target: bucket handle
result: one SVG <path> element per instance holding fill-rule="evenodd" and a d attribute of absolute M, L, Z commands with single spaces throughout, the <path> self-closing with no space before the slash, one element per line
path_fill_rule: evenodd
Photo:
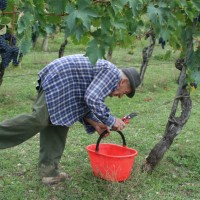
<path fill-rule="evenodd" d="M 99 150 L 99 144 L 102 138 L 108 133 L 106 129 L 103 133 L 101 133 L 97 141 L 95 151 L 98 152 Z M 126 146 L 126 141 L 124 135 L 121 131 L 115 131 L 118 132 L 120 134 L 123 142 L 123 146 Z"/>

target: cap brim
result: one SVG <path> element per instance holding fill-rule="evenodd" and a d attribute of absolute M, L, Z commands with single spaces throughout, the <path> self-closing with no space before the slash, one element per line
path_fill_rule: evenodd
<path fill-rule="evenodd" d="M 130 91 L 132 92 L 126 95 L 130 98 L 132 98 L 135 94 L 135 83 L 132 77 L 131 76 L 130 71 L 129 73 L 128 69 L 122 69 L 123 73 L 128 77 L 131 88 L 132 91 Z"/>
<path fill-rule="evenodd" d="M 135 94 L 135 90 L 129 94 L 125 94 L 130 98 L 132 98 Z"/>

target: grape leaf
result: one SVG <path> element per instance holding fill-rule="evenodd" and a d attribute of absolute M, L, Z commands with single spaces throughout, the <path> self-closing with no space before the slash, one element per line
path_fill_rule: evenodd
<path fill-rule="evenodd" d="M 200 61 L 200 49 L 196 50 L 198 51 L 192 51 L 191 54 L 190 54 L 188 59 L 187 60 L 186 65 L 187 63 L 188 68 L 190 68 L 190 70 L 195 70 L 199 69 L 200 71 L 199 59 Z"/>
<path fill-rule="evenodd" d="M 103 49 L 102 46 L 99 45 L 96 39 L 93 39 L 91 42 L 90 41 L 86 50 L 86 54 L 85 55 L 89 57 L 89 61 L 90 60 L 92 64 L 95 64 L 98 59 L 98 58 L 102 58 L 105 53 L 104 47 Z"/>
<path fill-rule="evenodd" d="M 60 24 L 62 19 L 62 17 L 60 16 L 50 16 L 46 17 L 46 22 L 52 24 Z"/>
<path fill-rule="evenodd" d="M 77 12 L 77 18 L 81 19 L 83 23 L 83 24 L 87 29 L 88 31 L 90 28 L 90 23 L 91 25 L 90 17 L 98 17 L 98 16 L 97 12 L 89 8 L 85 8 L 83 9 L 79 9 Z"/>
<path fill-rule="evenodd" d="M 19 48 L 20 50 L 24 55 L 28 53 L 32 47 L 32 42 L 30 37 L 28 38 L 29 37 L 26 37 L 22 38 L 22 39 L 19 44 Z"/>
<path fill-rule="evenodd" d="M 194 81 L 197 85 L 200 83 L 200 70 L 195 70 L 191 71 L 190 75 L 190 79 Z"/>
<path fill-rule="evenodd" d="M 166 4 L 163 4 L 159 5 L 164 7 L 158 7 L 160 6 L 155 7 L 153 4 L 149 4 L 151 5 L 148 5 L 147 12 L 150 19 L 153 23 L 163 25 L 166 21 L 166 19 L 165 19 L 168 14 L 169 10 L 164 6 Z"/>
<path fill-rule="evenodd" d="M 5 12 L 13 10 L 15 3 L 13 0 L 7 0 L 7 5 L 5 11 Z"/>
<path fill-rule="evenodd" d="M 55 33 L 56 30 L 56 26 L 52 24 L 50 24 L 46 26 L 45 29 L 47 34 L 50 34 Z"/>
<path fill-rule="evenodd" d="M 79 9 L 82 10 L 86 9 L 86 8 L 90 7 L 91 3 L 90 0 L 78 0 L 77 4 Z"/>
<path fill-rule="evenodd" d="M 27 29 L 27 28 L 32 26 L 32 21 L 33 23 L 34 19 L 31 13 L 27 12 L 23 14 L 23 16 L 19 18 L 18 23 L 18 33 L 20 34 Z"/>
<path fill-rule="evenodd" d="M 131 0 L 127 0 L 129 1 L 129 7 L 132 8 L 132 12 L 133 16 L 136 16 L 139 11 L 139 10 L 142 6 L 143 2 L 142 0 L 133 0 L 135 1 Z"/>
<path fill-rule="evenodd" d="M 198 0 L 192 0 L 194 5 L 197 7 L 198 11 L 200 11 L 200 1 Z"/>
<path fill-rule="evenodd" d="M 111 21 L 111 23 L 115 28 L 120 29 L 126 29 L 127 27 L 126 28 L 126 23 L 122 20 L 114 20 L 116 21 Z"/>
<path fill-rule="evenodd" d="M 49 11 L 52 12 L 57 13 L 55 14 L 60 14 L 64 13 L 66 8 L 67 2 L 68 1 L 58 0 L 47 0 L 47 2 L 49 7 Z"/>
<path fill-rule="evenodd" d="M 111 5 L 116 15 L 117 14 L 119 13 L 123 10 L 124 2 L 121 1 L 111 0 Z"/>
<path fill-rule="evenodd" d="M 83 35 L 84 35 L 84 31 L 82 27 L 83 26 L 78 26 L 80 27 L 76 27 L 74 31 L 75 36 L 77 41 L 80 41 Z"/>
<path fill-rule="evenodd" d="M 67 21 L 67 25 L 70 31 L 70 33 L 73 29 L 75 25 L 77 14 L 77 13 L 75 10 L 71 12 L 67 18 L 66 23 Z"/>
<path fill-rule="evenodd" d="M 193 81 L 197 84 L 199 84 L 200 82 L 200 68 L 199 64 L 200 56 L 200 49 L 196 50 L 198 51 L 192 51 L 190 55 L 189 56 L 189 57 L 186 62 L 188 69 L 188 78 Z"/>

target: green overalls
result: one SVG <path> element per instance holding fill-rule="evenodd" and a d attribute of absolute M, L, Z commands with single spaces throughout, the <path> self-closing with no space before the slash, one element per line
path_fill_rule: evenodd
<path fill-rule="evenodd" d="M 40 145 L 39 162 L 40 174 L 42 177 L 47 176 L 58 176 L 58 165 L 64 150 L 66 141 L 67 133 L 69 128 L 65 126 L 60 126 L 52 125 L 50 121 L 46 103 L 44 90 L 43 92 L 42 87 L 38 92 L 37 98 L 35 101 L 32 114 L 26 114 L 20 115 L 14 118 L 6 120 L 0 123 L 0 149 L 9 148 L 18 145 L 23 142 L 27 140 L 35 135 L 40 132 Z"/>

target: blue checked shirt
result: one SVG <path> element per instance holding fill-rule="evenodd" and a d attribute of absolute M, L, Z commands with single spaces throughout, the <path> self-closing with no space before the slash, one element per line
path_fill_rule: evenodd
<path fill-rule="evenodd" d="M 85 126 L 87 133 L 92 133 L 96 130 L 93 127 L 84 122 L 84 118 L 86 117 L 105 124 L 110 127 L 114 126 L 115 121 L 115 117 L 111 114 L 109 108 L 105 105 L 104 100 L 110 93 L 116 89 L 118 84 L 120 80 L 120 72 L 115 65 L 105 60 L 99 59 L 95 65 L 92 65 L 87 57 L 78 54 L 63 57 L 55 60 L 49 64 L 43 69 L 39 73 L 39 75 L 43 89 L 45 92 L 46 100 L 51 123 L 55 125 L 68 126 L 68 127 L 75 123 L 76 121 L 80 121 Z"/>

